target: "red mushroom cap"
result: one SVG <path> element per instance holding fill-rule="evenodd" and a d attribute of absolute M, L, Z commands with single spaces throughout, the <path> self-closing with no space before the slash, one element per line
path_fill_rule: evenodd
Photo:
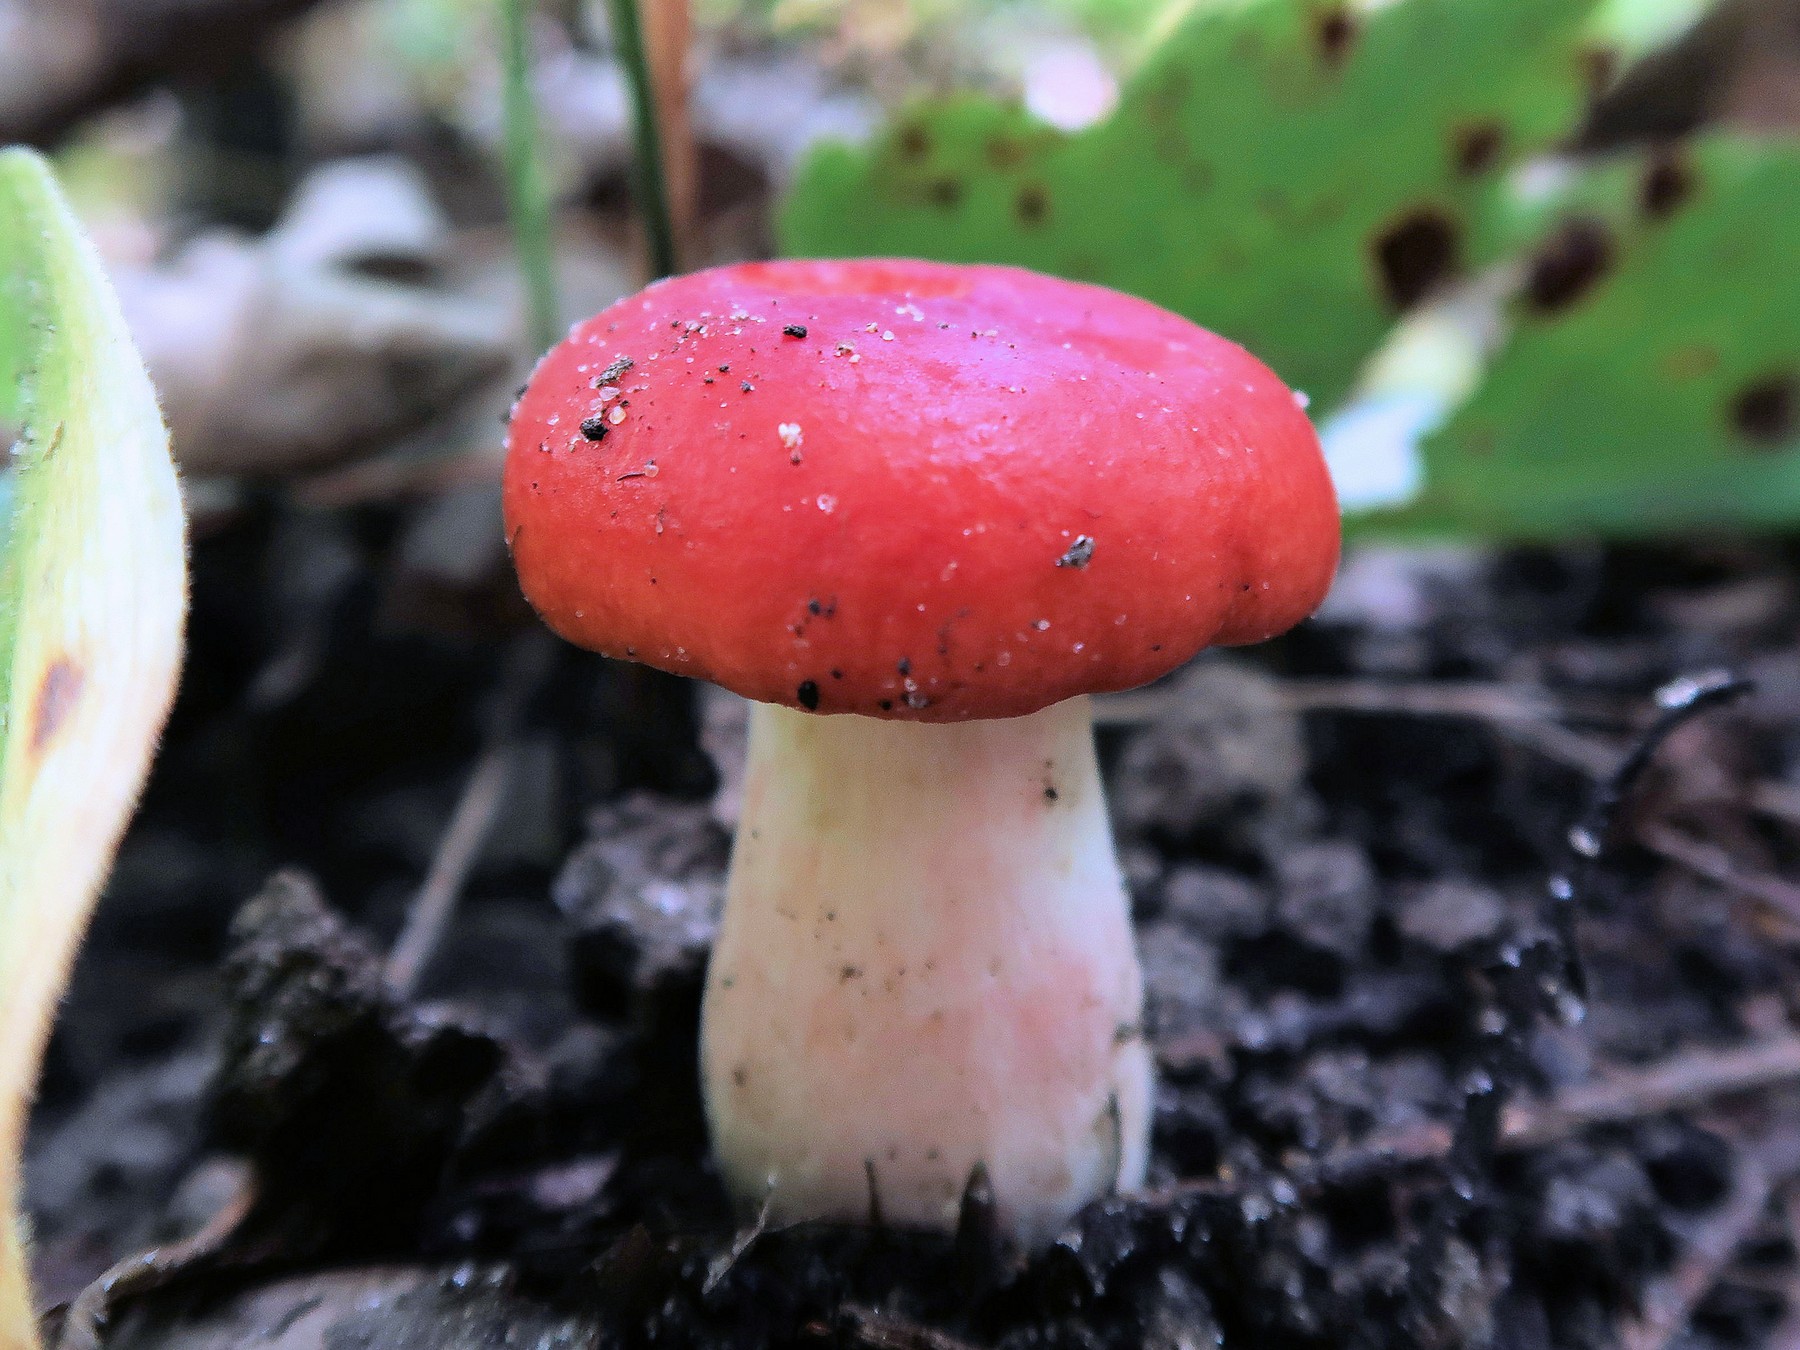
<path fill-rule="evenodd" d="M 577 645 L 714 682 L 749 698 L 815 710 L 934 721 L 1021 716 L 1077 694 L 1135 687 L 1168 672 L 1208 645 L 1254 643 L 1286 630 L 1317 607 L 1336 568 L 1340 519 L 1316 435 L 1289 388 L 1245 350 L 1139 298 L 1015 269 L 889 260 L 740 264 L 661 282 L 582 323 L 540 362 L 512 417 L 504 487 L 508 538 L 524 593 L 551 627 Z"/>

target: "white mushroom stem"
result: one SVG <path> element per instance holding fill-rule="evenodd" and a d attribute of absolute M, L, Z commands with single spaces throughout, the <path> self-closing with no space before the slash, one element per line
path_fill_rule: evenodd
<path fill-rule="evenodd" d="M 736 1198 L 779 1222 L 818 1218 L 951 1228 L 972 1168 L 986 1164 L 1003 1228 L 1028 1245 L 1046 1240 L 1088 1200 L 1141 1183 L 1146 1162 L 1151 1071 L 1141 1027 L 1142 981 L 1095 758 L 1088 701 L 1082 697 L 1018 719 L 948 724 L 919 724 L 753 706 L 745 793 L 721 930 L 709 971 L 702 1038 L 703 1083 L 717 1153 Z"/>

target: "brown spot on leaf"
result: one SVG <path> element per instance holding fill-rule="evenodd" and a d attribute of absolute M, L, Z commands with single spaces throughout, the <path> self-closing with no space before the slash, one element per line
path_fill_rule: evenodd
<path fill-rule="evenodd" d="M 1191 82 L 1186 72 L 1179 69 L 1170 69 L 1159 78 L 1145 94 L 1142 105 L 1146 119 L 1153 123 L 1169 123 L 1179 121 L 1183 106 L 1190 92 Z"/>
<path fill-rule="evenodd" d="M 996 136 L 989 139 L 985 147 L 986 158 L 991 166 L 1002 171 L 1017 168 L 1026 159 L 1026 147 L 1022 141 L 1015 137 L 1007 136 Z"/>
<path fill-rule="evenodd" d="M 1319 14 L 1315 22 L 1315 35 L 1321 60 L 1328 66 L 1335 68 L 1341 66 L 1349 56 L 1357 35 L 1357 21 L 1349 10 L 1342 6 L 1335 6 Z"/>
<path fill-rule="evenodd" d="M 1425 207 L 1406 214 L 1383 231 L 1374 242 L 1374 254 L 1380 281 L 1391 306 L 1405 311 L 1429 294 L 1438 284 L 1459 270 L 1460 239 L 1457 224 L 1439 208 Z"/>
<path fill-rule="evenodd" d="M 1582 77 L 1590 97 L 1597 98 L 1612 86 L 1617 76 L 1620 63 L 1619 53 L 1613 49 L 1600 47 L 1591 47 L 1583 50 L 1578 57 Z"/>
<path fill-rule="evenodd" d="M 1029 228 L 1034 228 L 1044 223 L 1049 211 L 1049 197 L 1045 188 L 1038 184 L 1027 184 L 1018 191 L 1015 200 L 1015 212 L 1021 224 Z"/>
<path fill-rule="evenodd" d="M 1455 134 L 1453 145 L 1453 159 L 1457 174 L 1464 178 L 1476 178 L 1493 169 L 1500 161 L 1505 145 L 1505 128 L 1499 122 L 1487 121 L 1462 127 Z"/>
<path fill-rule="evenodd" d="M 928 189 L 927 196 L 932 205 L 941 209 L 953 209 L 960 204 L 963 196 L 963 184 L 958 180 L 949 176 L 933 180 Z"/>
<path fill-rule="evenodd" d="M 1759 448 L 1772 449 L 1784 446 L 1800 431 L 1800 376 L 1792 371 L 1784 371 L 1757 379 L 1742 389 L 1732 400 L 1730 414 L 1733 425 L 1740 436 Z"/>
<path fill-rule="evenodd" d="M 1702 344 L 1689 344 L 1676 349 L 1665 356 L 1659 364 L 1661 370 L 1666 377 L 1675 380 L 1689 380 L 1703 377 L 1712 373 L 1719 366 L 1719 354 L 1713 347 Z"/>
<path fill-rule="evenodd" d="M 1056 268 L 1056 274 L 1070 279 L 1097 282 L 1107 274 L 1106 261 L 1097 255 L 1086 253 L 1072 253 L 1064 256 Z"/>
<path fill-rule="evenodd" d="M 1675 213 L 1691 196 L 1695 186 L 1695 175 L 1691 162 L 1678 148 L 1663 148 L 1655 153 L 1646 167 L 1640 184 L 1639 199 L 1642 212 L 1653 220 L 1663 220 Z"/>
<path fill-rule="evenodd" d="M 910 123 L 899 131 L 897 145 L 901 158 L 911 161 L 921 160 L 929 154 L 931 149 L 931 139 L 923 127 Z"/>
<path fill-rule="evenodd" d="M 65 655 L 52 663 L 43 676 L 36 699 L 30 745 L 34 752 L 42 752 L 76 706 L 85 678 L 83 670 Z"/>
<path fill-rule="evenodd" d="M 1578 217 L 1563 224 L 1543 245 L 1531 262 L 1525 288 L 1528 307 L 1538 314 L 1552 314 L 1566 310 L 1587 295 L 1603 278 L 1613 263 L 1614 245 L 1611 233 L 1602 222 Z"/>

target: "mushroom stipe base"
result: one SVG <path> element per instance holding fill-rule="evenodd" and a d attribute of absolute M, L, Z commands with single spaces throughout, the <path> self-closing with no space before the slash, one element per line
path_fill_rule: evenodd
<path fill-rule="evenodd" d="M 744 804 L 735 845 L 723 922 L 708 974 L 701 1065 L 715 1147 L 736 1198 L 776 1222 L 817 1218 L 950 1228 L 972 1168 L 986 1164 L 1003 1226 L 1028 1243 L 1045 1241 L 1088 1200 L 1142 1183 L 1147 1156 L 1151 1067 L 1141 1028 L 1142 980 L 1095 757 L 1088 699 L 1077 697 L 1020 719 L 922 725 L 753 705 Z"/>

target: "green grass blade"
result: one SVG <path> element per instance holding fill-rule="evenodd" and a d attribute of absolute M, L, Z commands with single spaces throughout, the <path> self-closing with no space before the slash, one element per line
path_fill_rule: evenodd
<path fill-rule="evenodd" d="M 500 0 L 502 38 L 504 154 L 508 208 L 525 290 L 527 329 L 533 359 L 549 349 L 561 336 L 555 275 L 552 213 L 543 165 L 539 122 L 531 83 L 528 0 Z"/>
<path fill-rule="evenodd" d="M 0 475 L 0 891 L 0 1345 L 10 1350 L 36 1345 L 17 1202 L 23 1125 L 48 1027 L 82 931 L 138 792 L 168 708 L 179 667 L 186 596 L 183 512 L 167 438 L 150 383 L 98 261 L 42 159 L 26 150 L 0 150 L 0 441 L 14 448 Z"/>
<path fill-rule="evenodd" d="M 653 280 L 675 274 L 679 267 L 653 79 L 644 39 L 638 0 L 607 0 L 616 54 L 626 75 L 632 98 L 634 143 L 633 180 L 638 212 L 646 233 L 648 261 Z"/>

